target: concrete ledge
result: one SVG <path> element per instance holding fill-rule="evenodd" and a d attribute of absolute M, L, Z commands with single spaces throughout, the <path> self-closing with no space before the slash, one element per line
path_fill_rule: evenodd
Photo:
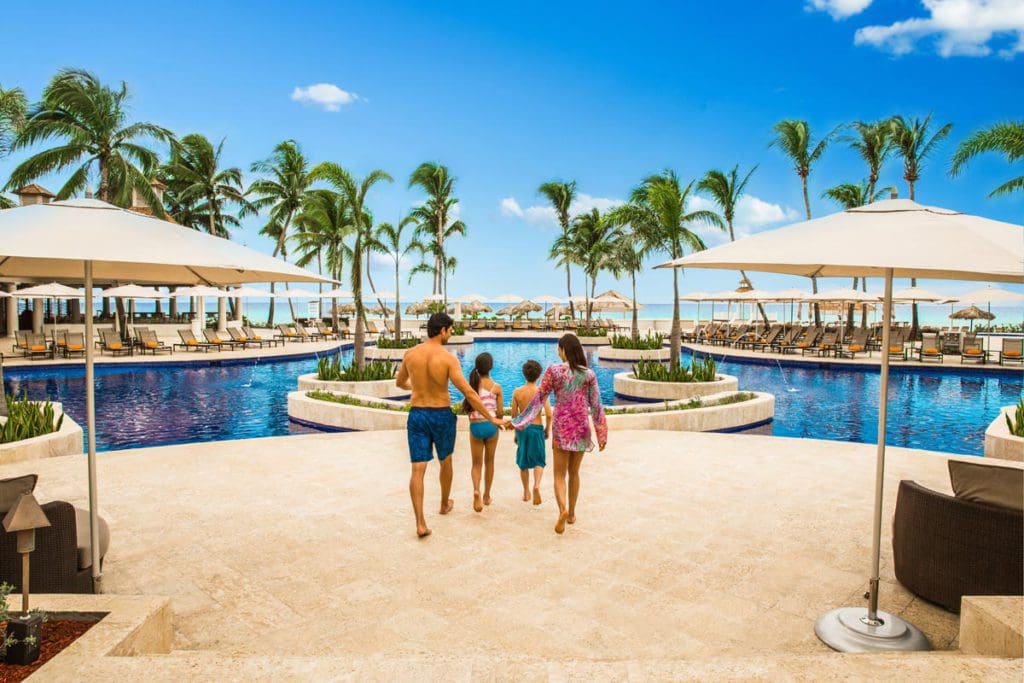
<path fill-rule="evenodd" d="M 448 339 L 447 345 L 454 345 L 473 344 L 475 341 L 474 337 L 467 334 L 462 335 L 454 335 Z"/>
<path fill-rule="evenodd" d="M 1016 407 L 1011 405 L 1002 408 L 998 417 L 991 422 L 985 433 L 984 444 L 984 456 L 988 458 L 994 458 L 1018 461 L 1024 461 L 1024 438 L 1010 434 L 1006 421 L 1006 415 L 1015 415 Z"/>
<path fill-rule="evenodd" d="M 409 349 L 384 349 L 374 346 L 367 346 L 365 349 L 365 358 L 368 360 L 390 360 L 399 361 L 403 359 L 405 354 Z"/>
<path fill-rule="evenodd" d="M 610 342 L 608 336 L 594 337 L 585 337 L 576 335 L 582 346 L 607 346 Z"/>
<path fill-rule="evenodd" d="M 597 349 L 597 355 L 599 359 L 614 361 L 626 361 L 651 360 L 666 361 L 670 359 L 670 350 L 667 346 L 659 349 L 640 350 L 628 349 L 616 349 L 610 346 L 599 346 Z"/>
<path fill-rule="evenodd" d="M 40 668 L 35 676 L 42 680 L 80 680 L 79 671 L 84 663 L 93 663 L 103 658 L 153 654 L 168 654 L 171 650 L 173 639 L 172 612 L 169 598 L 156 596 L 90 595 L 66 594 L 38 594 L 32 596 L 33 606 L 55 616 L 75 614 L 81 615 L 100 614 L 104 617 L 63 651 Z"/>
<path fill-rule="evenodd" d="M 1021 628 L 1024 623 L 1024 596 L 965 596 L 962 598 L 959 642 L 961 651 L 966 654 L 991 656 L 1009 658 L 1024 658 L 1024 635 Z"/>
<path fill-rule="evenodd" d="M 622 397 L 644 401 L 656 401 L 690 399 L 695 397 L 706 396 L 729 391 L 736 391 L 738 387 L 738 379 L 733 376 L 721 374 L 716 375 L 716 380 L 707 382 L 662 382 L 648 381 L 636 379 L 632 372 L 615 373 L 613 380 L 614 393 Z"/>
<path fill-rule="evenodd" d="M 630 412 L 607 415 L 609 430 L 647 430 L 709 432 L 725 432 L 738 431 L 770 422 L 774 416 L 775 397 L 770 393 L 754 392 L 755 398 L 742 402 L 723 405 L 713 405 L 714 401 L 726 399 L 736 393 L 731 391 L 701 398 L 706 403 L 712 404 L 706 407 L 675 410 L 664 410 L 665 406 L 681 406 L 688 401 L 670 401 L 665 404 L 655 404 L 626 407 Z"/>
<path fill-rule="evenodd" d="M 320 390 L 369 396 L 380 398 L 406 398 L 410 395 L 408 391 L 400 388 L 396 385 L 394 380 L 358 381 L 332 381 L 318 380 L 316 372 L 298 376 L 298 390 L 304 391 Z"/>
<path fill-rule="evenodd" d="M 41 436 L 14 442 L 0 444 L 0 464 L 10 463 L 59 456 L 81 454 L 83 450 L 83 430 L 72 418 L 63 412 L 61 403 L 53 401 L 56 416 L 65 415 L 59 431 Z"/>

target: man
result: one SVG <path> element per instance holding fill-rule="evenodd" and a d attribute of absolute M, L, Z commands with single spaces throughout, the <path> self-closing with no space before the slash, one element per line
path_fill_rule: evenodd
<path fill-rule="evenodd" d="M 427 465 L 433 459 L 432 449 L 436 451 L 440 464 L 441 505 L 439 514 L 448 514 L 454 506 L 449 496 L 453 477 L 451 455 L 454 449 L 456 433 L 456 417 L 452 410 L 449 389 L 449 380 L 466 398 L 472 407 L 484 415 L 488 415 L 493 424 L 502 429 L 504 423 L 489 413 L 479 397 L 466 380 L 456 357 L 442 348 L 452 335 L 453 320 L 446 313 L 434 313 L 427 322 L 428 340 L 406 352 L 396 379 L 397 386 L 411 391 L 411 408 L 407 422 L 408 442 L 412 467 L 409 489 L 416 520 L 417 534 L 421 539 L 432 533 L 426 524 L 423 508 L 424 477 Z"/>

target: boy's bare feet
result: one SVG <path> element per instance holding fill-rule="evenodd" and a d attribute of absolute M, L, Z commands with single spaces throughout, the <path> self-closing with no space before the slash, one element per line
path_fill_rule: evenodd
<path fill-rule="evenodd" d="M 541 495 L 539 489 L 535 487 L 533 490 L 533 505 L 541 505 L 542 501 Z"/>
<path fill-rule="evenodd" d="M 429 528 L 425 527 L 419 528 L 418 526 L 417 531 L 417 536 L 422 539 L 430 535 L 433 532 Z"/>
<path fill-rule="evenodd" d="M 567 519 L 567 523 L 570 524 L 574 524 L 576 520 L 576 518 L 574 514 L 570 514 Z"/>
<path fill-rule="evenodd" d="M 440 514 L 444 515 L 450 513 L 454 506 L 454 503 L 452 499 L 448 499 L 447 504 L 441 507 Z"/>
<path fill-rule="evenodd" d="M 530 499 L 530 495 L 528 490 L 524 489 L 523 497 L 522 500 L 527 503 Z"/>
<path fill-rule="evenodd" d="M 568 516 L 568 512 L 562 512 L 559 516 L 558 520 L 555 526 L 555 530 L 556 534 L 560 534 L 564 533 L 566 523 Z"/>
<path fill-rule="evenodd" d="M 479 492 L 474 492 L 473 497 L 473 508 L 475 512 L 481 512 L 483 508 L 481 501 L 481 497 Z"/>
<path fill-rule="evenodd" d="M 489 496 L 484 496 L 484 505 L 490 505 L 491 503 L 491 497 Z"/>

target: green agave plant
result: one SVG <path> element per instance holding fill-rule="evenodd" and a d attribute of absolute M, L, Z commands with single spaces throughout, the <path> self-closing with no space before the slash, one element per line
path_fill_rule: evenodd
<path fill-rule="evenodd" d="M 373 361 L 365 364 L 363 368 L 342 365 L 340 353 L 332 357 L 323 357 L 318 360 L 317 379 L 324 381 L 373 381 L 394 379 L 397 369 L 390 361 Z"/>
<path fill-rule="evenodd" d="M 391 337 L 383 337 L 377 340 L 377 347 L 381 349 L 408 349 L 417 345 L 419 341 L 414 338 L 405 338 L 395 339 Z"/>
<path fill-rule="evenodd" d="M 640 337 L 634 341 L 632 337 L 628 335 L 622 335 L 616 334 L 611 336 L 610 343 L 611 347 L 617 349 L 642 350 L 651 350 L 663 348 L 664 335 L 654 332 L 649 332 L 646 336 Z"/>
<path fill-rule="evenodd" d="M 1020 397 L 1015 412 L 1015 419 L 1011 418 L 1010 414 L 1005 415 L 1006 420 L 1010 433 L 1015 436 L 1024 437 L 1024 397 Z"/>
<path fill-rule="evenodd" d="M 20 399 L 13 395 L 5 395 L 8 413 L 8 418 L 0 427 L 0 443 L 8 443 L 49 434 L 60 430 L 63 420 L 63 414 L 56 418 L 54 406 L 49 400 L 42 404 L 38 402 L 28 400 L 24 393 Z"/>
<path fill-rule="evenodd" d="M 680 365 L 674 366 L 651 360 L 642 360 L 633 366 L 633 373 L 636 378 L 643 381 L 688 383 L 689 382 L 708 382 L 713 381 L 717 378 L 715 361 L 709 356 L 702 360 L 698 360 L 694 354 L 691 358 L 691 363 L 689 367 Z"/>

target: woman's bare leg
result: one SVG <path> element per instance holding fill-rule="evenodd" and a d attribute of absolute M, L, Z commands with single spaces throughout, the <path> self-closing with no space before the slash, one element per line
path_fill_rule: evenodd
<path fill-rule="evenodd" d="M 485 505 L 491 505 L 491 490 L 494 477 L 494 466 L 495 454 L 500 432 L 484 443 L 484 492 L 483 501 Z"/>
<path fill-rule="evenodd" d="M 534 475 L 533 498 L 534 505 L 540 505 L 542 501 L 540 491 L 540 484 L 544 468 L 540 467 L 533 468 Z"/>
<path fill-rule="evenodd" d="M 555 527 L 555 532 L 559 534 L 563 533 L 568 515 L 566 501 L 566 476 L 569 460 L 569 455 L 556 446 L 553 447 L 554 481 L 554 491 L 556 500 L 559 510 L 559 517 Z"/>
<path fill-rule="evenodd" d="M 476 512 L 481 512 L 483 508 L 482 505 L 480 491 L 480 486 L 484 452 L 484 442 L 472 436 L 471 435 L 470 440 L 472 462 L 471 469 L 471 477 L 473 489 L 473 507 Z"/>
<path fill-rule="evenodd" d="M 529 469 L 521 469 L 520 472 L 521 476 L 521 480 L 523 487 L 523 501 L 530 501 L 529 484 Z"/>
<path fill-rule="evenodd" d="M 580 468 L 584 454 L 583 452 L 575 452 L 569 453 L 568 470 L 568 491 L 569 497 L 568 514 L 567 523 L 572 524 L 576 521 L 575 511 L 579 493 L 580 485 Z"/>

